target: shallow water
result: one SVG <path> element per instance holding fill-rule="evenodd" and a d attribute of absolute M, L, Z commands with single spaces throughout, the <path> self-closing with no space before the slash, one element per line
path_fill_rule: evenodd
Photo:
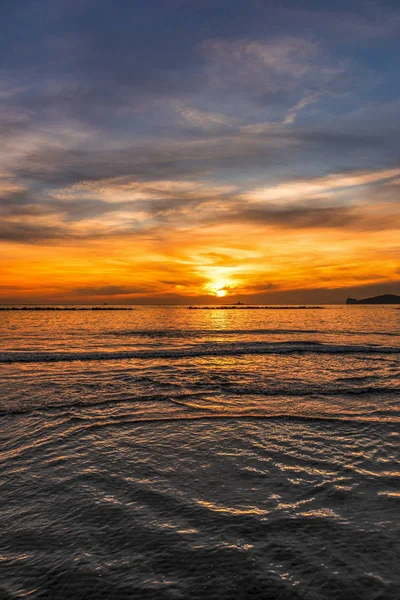
<path fill-rule="evenodd" d="M 0 317 L 1 506 L 3 529 L 0 541 L 0 598 L 228 598 L 386 600 L 398 598 L 400 468 L 400 311 L 393 307 L 345 306 L 303 311 L 190 311 L 183 307 L 140 307 L 130 312 L 3 312 Z"/>

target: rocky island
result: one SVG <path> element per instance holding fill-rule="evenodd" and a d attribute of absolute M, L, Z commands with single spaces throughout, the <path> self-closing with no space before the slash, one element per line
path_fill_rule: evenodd
<path fill-rule="evenodd" d="M 347 305 L 362 304 L 400 304 L 400 296 L 392 294 L 385 294 L 379 296 L 361 299 L 359 300 L 352 298 L 347 298 L 346 303 Z"/>

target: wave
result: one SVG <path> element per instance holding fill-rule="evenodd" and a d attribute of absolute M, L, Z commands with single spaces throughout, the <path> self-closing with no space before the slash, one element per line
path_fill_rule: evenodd
<path fill-rule="evenodd" d="M 289 341 L 287 342 L 260 342 L 238 343 L 200 344 L 188 348 L 170 349 L 149 349 L 139 350 L 84 352 L 86 351 L 64 352 L 51 352 L 5 351 L 0 353 L 0 363 L 54 362 L 87 361 L 104 361 L 130 359 L 170 359 L 249 355 L 276 354 L 303 354 L 307 353 L 330 354 L 360 354 L 364 355 L 379 354 L 400 354 L 400 347 L 394 347 L 371 345 L 345 345 L 327 344 L 315 341 Z"/>
<path fill-rule="evenodd" d="M 280 335 L 291 334 L 295 335 L 299 334 L 308 335 L 354 335 L 371 336 L 400 337 L 400 333 L 381 331 L 351 331 L 319 329 L 309 329 L 260 328 L 256 329 L 189 329 L 184 331 L 177 329 L 168 329 L 158 330 L 152 329 L 120 330 L 110 331 L 105 334 L 102 331 L 99 335 L 107 335 L 119 337 L 149 337 L 172 338 L 188 338 L 208 336 L 216 337 L 223 335 L 235 335 L 239 336 L 244 335 Z"/>
<path fill-rule="evenodd" d="M 170 410 L 164 405 L 162 412 L 154 411 L 139 411 L 135 414 L 132 408 L 127 409 L 127 405 L 132 406 L 132 401 L 126 400 L 114 401 L 107 400 L 87 403 L 83 401 L 73 403 L 69 402 L 36 406 L 0 407 L 0 415 L 6 416 L 36 414 L 56 414 L 68 421 L 85 423 L 92 428 L 97 428 L 114 425 L 141 424 L 158 422 L 159 423 L 195 421 L 264 420 L 268 421 L 299 422 L 343 424 L 358 426 L 363 425 L 389 427 L 397 432 L 400 425 L 400 416 L 391 415 L 390 419 L 384 418 L 379 414 L 361 412 L 337 413 L 322 413 L 304 414 L 287 411 L 265 412 L 255 409 L 249 409 L 245 411 L 226 410 L 216 411 L 211 411 L 206 408 L 198 408 L 193 411 L 191 406 L 176 402 L 182 410 L 177 412 Z M 113 410 L 105 410 L 104 415 L 97 412 L 100 407 Z M 91 409 L 95 410 L 93 414 L 87 411 Z M 169 400 L 173 402 L 171 397 L 162 400 Z"/>
<path fill-rule="evenodd" d="M 197 410 L 207 410 L 211 407 L 213 411 L 219 407 L 224 411 L 226 406 L 218 391 L 211 391 L 206 388 L 202 390 L 177 393 L 148 393 L 122 397 L 110 400 L 109 396 L 103 399 L 97 398 L 63 402 L 58 399 L 54 401 L 50 400 L 48 404 L 35 404 L 33 409 L 29 399 L 21 403 L 17 409 L 7 406 L 7 399 L 0 403 L 0 414 L 12 412 L 23 412 L 38 409 L 83 406 L 91 407 L 97 405 L 127 403 L 138 406 L 142 404 L 174 404 L 185 408 Z M 323 388 L 307 387 L 296 389 L 291 389 L 287 387 L 280 387 L 270 389 L 253 386 L 243 386 L 239 387 L 226 385 L 224 389 L 224 394 L 230 402 L 240 400 L 239 410 L 243 410 L 242 400 L 256 397 L 260 402 L 258 411 L 268 410 L 269 404 L 262 404 L 262 400 L 292 400 L 301 399 L 325 401 L 333 398 L 343 399 L 347 397 L 380 396 L 396 397 L 400 395 L 400 388 L 388 386 L 369 386 L 365 388 L 348 387 L 342 388 Z M 201 400 L 208 400 L 215 392 L 215 405 L 202 405 Z M 392 408 L 389 413 L 394 416 L 398 413 Z"/>

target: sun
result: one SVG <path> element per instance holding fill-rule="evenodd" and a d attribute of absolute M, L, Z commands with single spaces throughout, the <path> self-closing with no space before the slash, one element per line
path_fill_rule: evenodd
<path fill-rule="evenodd" d="M 216 297 L 220 298 L 224 297 L 230 293 L 231 289 L 231 283 L 225 278 L 220 278 L 216 279 L 213 279 L 206 284 L 203 289 L 209 294 Z"/>

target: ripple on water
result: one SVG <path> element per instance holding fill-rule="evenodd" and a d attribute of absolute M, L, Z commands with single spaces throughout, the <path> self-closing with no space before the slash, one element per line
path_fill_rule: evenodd
<path fill-rule="evenodd" d="M 123 313 L 3 311 L 0 374 L 0 508 L 2 516 L 0 543 L 0 598 L 119 600 L 123 598 L 175 599 L 358 600 L 397 600 L 400 581 L 398 574 L 399 431 L 400 323 L 397 310 L 378 307 L 327 307 L 321 311 L 189 311 L 183 308 L 139 308 Z"/>
<path fill-rule="evenodd" d="M 5 597 L 73 597 L 127 598 L 132 597 L 189 598 L 311 598 L 394 599 L 397 581 L 392 566 L 398 551 L 394 487 L 400 480 L 389 465 L 382 474 L 377 468 L 377 456 L 393 462 L 397 427 L 383 424 L 310 423 L 249 420 L 139 424 L 121 421 L 118 427 L 80 428 L 55 412 L 44 420 L 34 412 L 18 418 L 18 427 L 10 428 L 8 443 L 10 453 L 2 460 L 1 501 L 4 524 L 0 570 Z M 96 409 L 91 417 L 96 422 Z"/>

